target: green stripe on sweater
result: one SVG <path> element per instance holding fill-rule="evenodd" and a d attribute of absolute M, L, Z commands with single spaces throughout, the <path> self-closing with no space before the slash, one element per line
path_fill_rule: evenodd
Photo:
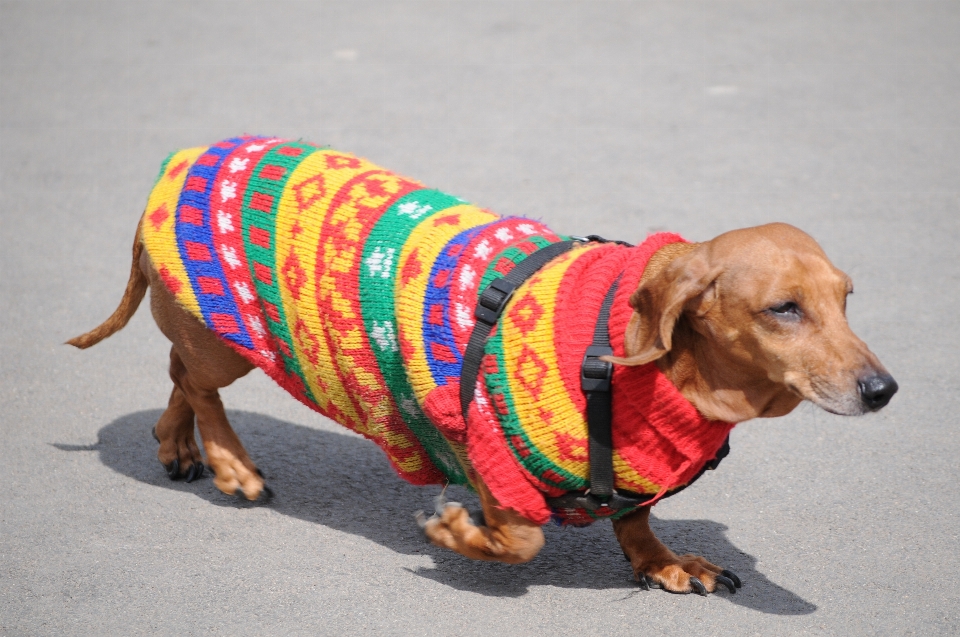
<path fill-rule="evenodd" d="M 393 396 L 404 421 L 420 442 L 435 465 L 455 484 L 467 484 L 468 480 L 455 454 L 444 437 L 421 410 L 406 374 L 399 347 L 395 314 L 395 291 L 400 255 L 411 232 L 425 219 L 439 211 L 465 203 L 461 200 L 436 190 L 418 190 L 401 197 L 387 210 L 372 230 L 365 242 L 360 275 L 360 297 L 364 325 L 382 375 Z"/>
<path fill-rule="evenodd" d="M 252 280 L 256 286 L 259 298 L 274 308 L 266 312 L 268 329 L 286 348 L 281 347 L 280 351 L 287 373 L 300 379 L 306 395 L 313 403 L 317 402 L 311 391 L 295 354 L 295 348 L 288 325 L 278 284 L 279 273 L 276 262 L 276 243 L 275 239 L 277 210 L 288 180 L 300 163 L 313 153 L 319 151 L 316 146 L 298 142 L 287 142 L 276 146 L 265 153 L 252 172 L 244 194 L 242 209 L 242 233 Z M 269 247 L 265 248 L 252 242 L 250 234 L 251 226 L 269 233 Z M 286 168 L 281 179 L 267 179 L 261 176 L 261 169 L 267 165 L 278 165 Z M 291 148 L 300 149 L 300 154 L 295 156 L 280 151 Z M 263 280 L 269 271 L 269 283 Z"/>
<path fill-rule="evenodd" d="M 514 402 L 506 372 L 507 368 L 503 346 L 502 331 L 498 329 L 488 339 L 485 352 L 495 357 L 497 362 L 497 371 L 493 373 L 485 373 L 486 386 L 491 397 L 496 402 L 491 407 L 499 421 L 509 448 L 519 462 L 533 475 L 543 480 L 545 472 L 551 471 L 561 478 L 559 483 L 546 482 L 567 490 L 580 490 L 588 487 L 588 482 L 556 465 L 536 447 L 517 418 Z M 516 264 L 530 256 L 514 245 L 506 249 L 494 257 L 484 274 L 479 290 L 484 290 L 492 280 L 504 276 L 495 269 L 502 259 L 506 259 Z M 525 240 L 535 244 L 538 249 L 554 243 L 540 236 L 532 236 Z M 504 402 L 507 413 L 503 413 L 497 408 L 496 401 L 499 395 Z M 568 238 L 560 236 L 561 241 Z"/>

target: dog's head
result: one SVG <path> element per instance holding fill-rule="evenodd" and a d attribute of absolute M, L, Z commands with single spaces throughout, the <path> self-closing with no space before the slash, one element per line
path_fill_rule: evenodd
<path fill-rule="evenodd" d="M 635 311 L 626 332 L 625 357 L 611 360 L 623 365 L 638 365 L 655 361 L 681 391 L 707 417 L 735 422 L 754 417 L 784 415 L 805 399 L 835 414 L 856 415 L 883 408 L 898 389 L 894 380 L 867 346 L 852 332 L 845 317 L 846 298 L 854 290 L 850 278 L 832 265 L 818 244 L 805 233 L 789 225 L 777 223 L 725 233 L 703 244 L 671 244 L 655 254 L 630 301 Z"/>

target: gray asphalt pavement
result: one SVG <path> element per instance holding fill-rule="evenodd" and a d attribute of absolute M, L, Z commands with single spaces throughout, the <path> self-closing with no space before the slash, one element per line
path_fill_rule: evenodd
<path fill-rule="evenodd" d="M 561 2 L 52 2 L 0 3 L 0 468 L 0 635 L 905 635 L 960 634 L 960 435 L 960 3 L 955 1 Z M 546 548 L 532 563 L 518 567 L 473 562 L 423 543 L 411 513 L 429 506 L 438 489 L 411 487 L 395 476 L 377 448 L 301 406 L 259 372 L 223 392 L 228 414 L 277 495 L 270 506 L 250 507 L 217 492 L 208 477 L 191 485 L 166 480 L 149 433 L 168 397 L 167 344 L 144 307 L 124 331 L 85 353 L 60 344 L 102 321 L 115 307 L 126 283 L 134 229 L 160 163 L 169 152 L 246 132 L 296 137 L 333 145 L 499 212 L 541 218 L 560 231 L 636 239 L 665 228 L 699 241 L 733 228 L 780 220 L 808 230 L 855 282 L 849 321 L 897 378 L 901 391 L 882 413 L 852 420 L 803 406 L 786 418 L 745 423 L 733 430 L 731 455 L 695 487 L 655 507 L 655 530 L 674 550 L 697 552 L 739 573 L 745 585 L 736 595 L 686 596 L 637 590 L 607 522 L 580 530 L 548 527 Z"/>

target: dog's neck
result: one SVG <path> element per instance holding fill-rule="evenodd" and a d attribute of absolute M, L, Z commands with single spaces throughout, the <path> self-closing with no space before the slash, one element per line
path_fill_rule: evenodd
<path fill-rule="evenodd" d="M 774 417 L 784 415 L 793 410 L 802 399 L 782 385 L 772 381 L 754 368 L 750 368 L 738 363 L 725 353 L 722 347 L 712 339 L 694 329 L 689 317 L 685 314 L 678 320 L 673 332 L 671 349 L 656 361 L 657 366 L 691 404 L 708 419 L 736 423 L 759 417 Z M 670 262 L 694 249 L 697 244 L 685 243 L 672 243 L 658 250 L 651 258 L 643 273 L 641 281 L 657 276 Z"/>

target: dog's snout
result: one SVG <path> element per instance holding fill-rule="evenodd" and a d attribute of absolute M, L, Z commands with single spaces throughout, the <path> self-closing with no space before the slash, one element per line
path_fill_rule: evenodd
<path fill-rule="evenodd" d="M 892 397 L 898 390 L 898 385 L 894 378 L 888 374 L 882 373 L 876 373 L 861 378 L 858 383 L 861 397 L 863 402 L 870 411 L 876 411 L 887 405 Z"/>

